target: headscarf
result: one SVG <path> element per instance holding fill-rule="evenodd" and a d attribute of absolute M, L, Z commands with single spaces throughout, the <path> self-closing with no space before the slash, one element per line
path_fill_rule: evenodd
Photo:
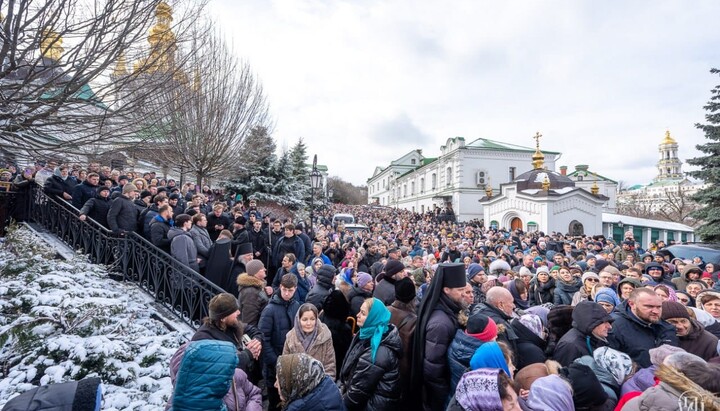
<path fill-rule="evenodd" d="M 277 360 L 276 371 L 281 393 L 285 403 L 288 404 L 305 396 L 320 384 L 326 376 L 322 363 L 310 356 L 304 353 L 280 355 Z"/>
<path fill-rule="evenodd" d="M 618 306 L 621 302 L 619 297 L 616 292 L 612 288 L 601 288 L 601 289 L 597 291 L 594 301 L 598 303 L 600 302 L 604 302 L 612 304 L 614 306 Z"/>
<path fill-rule="evenodd" d="M 575 409 L 573 399 L 572 388 L 569 383 L 564 380 L 559 376 L 554 374 L 537 379 L 531 386 L 527 404 L 531 410 L 544 411 L 567 411 Z"/>
<path fill-rule="evenodd" d="M 513 297 L 515 305 L 519 308 L 523 310 L 529 308 L 529 302 L 527 299 L 525 300 L 522 299 L 517 287 L 515 280 L 510 280 L 507 285 L 507 289 L 509 290 Z"/>
<path fill-rule="evenodd" d="M 304 303 L 300 307 L 296 313 L 294 321 L 294 330 L 298 339 L 301 343 L 306 353 L 309 348 L 315 340 L 317 336 L 319 329 L 319 316 L 318 311 L 314 304 L 308 303 Z M 302 329 L 300 318 L 300 314 L 304 307 L 309 308 L 314 313 L 316 320 L 315 327 L 311 333 L 306 334 Z"/>
<path fill-rule="evenodd" d="M 456 401 L 460 404 L 465 411 L 503 411 L 502 401 L 499 395 L 498 378 L 499 369 L 480 368 L 476 370 L 467 372 L 463 374 L 458 383 L 455 394 Z"/>
<path fill-rule="evenodd" d="M 512 375 L 510 373 L 509 368 L 502 351 L 498 343 L 493 341 L 482 344 L 474 353 L 470 361 L 470 366 L 471 370 L 476 370 L 482 368 L 497 368 L 501 369 L 512 379 Z"/>
<path fill-rule="evenodd" d="M 605 346 L 596 349 L 593 353 L 593 357 L 598 366 L 606 370 L 614 378 L 618 385 L 622 385 L 626 377 L 632 373 L 632 360 L 628 355 L 624 353 Z"/>
<path fill-rule="evenodd" d="M 481 287 L 481 291 L 486 294 L 487 294 L 488 290 L 493 287 L 498 285 L 497 280 L 495 279 L 490 279 L 490 278 L 483 283 Z"/>
<path fill-rule="evenodd" d="M 388 329 L 388 325 L 391 317 L 391 313 L 379 299 L 373 297 L 373 302 L 370 308 L 366 319 L 359 332 L 359 338 L 362 340 L 370 339 L 371 357 L 372 362 L 374 363 L 376 354 L 382 340 L 382 337 Z"/>
<path fill-rule="evenodd" d="M 540 338 L 544 340 L 543 335 L 544 328 L 540 317 L 534 314 L 523 314 L 519 319 L 520 323 L 521 323 L 527 328 Z"/>
<path fill-rule="evenodd" d="M 655 291 L 659 288 L 662 288 L 664 292 L 665 291 L 667 292 L 668 296 L 668 301 L 677 302 L 678 302 L 677 296 L 675 291 L 672 287 L 661 284 L 656 286 L 652 289 Z"/>

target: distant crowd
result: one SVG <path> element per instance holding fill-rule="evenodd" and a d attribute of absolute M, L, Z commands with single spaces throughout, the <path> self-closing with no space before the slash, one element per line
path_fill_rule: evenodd
<path fill-rule="evenodd" d="M 155 178 L 152 174 L 117 173 L 93 163 L 73 181 L 71 168 L 49 163 L 40 169 L 27 169 L 14 177 L 15 185 L 34 180 L 49 195 L 73 205 L 81 219 L 90 219 L 122 236 L 134 231 L 225 290 L 209 302 L 209 316 L 191 340 L 176 353 L 170 364 L 174 388 L 172 404 L 205 404 L 203 409 L 262 410 L 264 396 L 269 410 L 624 410 L 681 410 L 687 399 L 708 409 L 720 409 L 720 285 L 714 261 L 676 258 L 661 240 L 643 249 L 630 230 L 619 243 L 605 236 L 515 231 L 484 227 L 481 221 L 456 223 L 449 208 L 420 214 L 386 207 L 332 204 L 316 211 L 314 222 L 272 218 L 256 201 L 236 202 L 217 191 Z M 365 229 L 331 221 L 336 213 L 351 214 Z"/>

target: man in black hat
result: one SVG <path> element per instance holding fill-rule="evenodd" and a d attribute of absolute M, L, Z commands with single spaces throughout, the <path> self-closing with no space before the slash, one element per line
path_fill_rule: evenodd
<path fill-rule="evenodd" d="M 392 259 L 388 259 L 382 272 L 377 276 L 376 281 L 377 285 L 373 293 L 374 297 L 382 301 L 386 306 L 390 306 L 395 300 L 395 288 L 396 282 L 406 277 L 404 265 L 398 260 Z"/>
<path fill-rule="evenodd" d="M 463 292 L 466 284 L 466 278 L 464 264 L 444 263 L 439 265 L 436 274 L 426 292 L 419 309 L 413 349 L 412 370 L 412 387 L 422 387 L 422 400 L 422 406 L 424 410 L 440 411 L 445 409 L 452 394 L 450 390 L 450 370 L 447 361 L 447 351 L 459 326 L 457 316 L 462 309 Z"/>

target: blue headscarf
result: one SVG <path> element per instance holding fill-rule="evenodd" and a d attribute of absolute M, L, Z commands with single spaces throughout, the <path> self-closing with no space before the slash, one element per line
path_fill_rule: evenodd
<path fill-rule="evenodd" d="M 373 301 L 365 321 L 359 332 L 359 337 L 361 340 L 370 339 L 371 357 L 372 362 L 375 363 L 375 357 L 383 336 L 387 330 L 391 316 L 391 313 L 379 299 L 373 297 Z"/>
<path fill-rule="evenodd" d="M 493 341 L 482 344 L 475 352 L 471 359 L 470 364 L 471 370 L 476 370 L 480 368 L 492 368 L 501 369 L 512 379 L 507 362 L 498 343 Z"/>

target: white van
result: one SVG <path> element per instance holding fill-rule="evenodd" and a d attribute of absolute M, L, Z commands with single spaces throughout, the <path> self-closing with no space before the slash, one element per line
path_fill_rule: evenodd
<path fill-rule="evenodd" d="M 348 224 L 354 224 L 355 222 L 354 216 L 351 214 L 335 214 L 332 219 L 332 223 L 333 227 L 337 227 L 341 222 L 343 225 Z"/>

